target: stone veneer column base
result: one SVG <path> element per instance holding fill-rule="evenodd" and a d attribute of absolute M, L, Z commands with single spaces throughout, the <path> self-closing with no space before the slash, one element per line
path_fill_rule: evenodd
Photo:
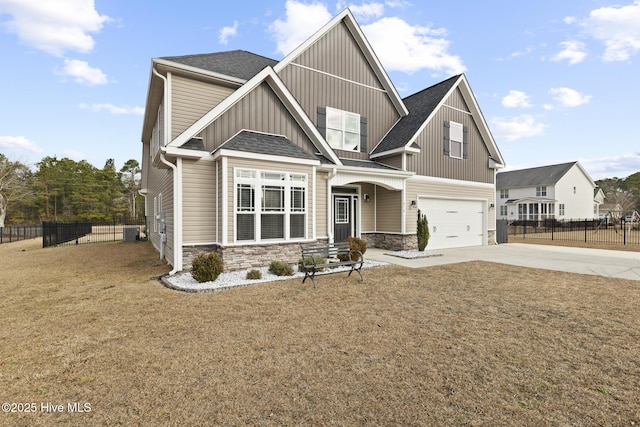
<path fill-rule="evenodd" d="M 406 250 L 417 249 L 418 246 L 417 241 L 417 234 L 408 234 L 404 235 L 400 234 L 382 233 L 363 233 L 361 237 L 367 242 L 368 247 L 372 247 L 389 250 Z"/>

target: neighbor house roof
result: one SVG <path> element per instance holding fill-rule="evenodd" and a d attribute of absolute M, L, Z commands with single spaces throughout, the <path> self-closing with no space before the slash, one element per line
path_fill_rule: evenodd
<path fill-rule="evenodd" d="M 316 156 L 308 153 L 284 136 L 243 130 L 232 137 L 222 145 L 219 149 L 226 150 L 240 151 L 261 154 L 278 156 L 301 159 L 318 160 Z"/>
<path fill-rule="evenodd" d="M 420 128 L 442 100 L 449 92 L 460 76 L 457 75 L 450 78 L 403 99 L 403 101 L 410 113 L 406 116 L 402 117 L 383 139 L 374 150 L 372 154 L 390 151 L 404 147 L 416 134 Z"/>
<path fill-rule="evenodd" d="M 222 52 L 202 54 L 167 57 L 159 58 L 161 59 L 225 75 L 245 80 L 249 80 L 267 66 L 275 66 L 278 61 L 243 50 L 236 50 Z"/>
<path fill-rule="evenodd" d="M 570 162 L 561 164 L 537 167 L 511 171 L 501 172 L 497 174 L 496 181 L 496 190 L 504 189 L 536 186 L 549 185 L 554 185 L 572 168 L 579 162 Z"/>

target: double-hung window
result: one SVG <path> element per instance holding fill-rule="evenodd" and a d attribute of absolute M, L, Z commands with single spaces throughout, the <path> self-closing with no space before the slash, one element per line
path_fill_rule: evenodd
<path fill-rule="evenodd" d="M 500 198 L 503 199 L 508 199 L 509 197 L 509 190 L 507 189 L 501 189 L 500 192 Z"/>
<path fill-rule="evenodd" d="M 547 187 L 545 186 L 540 186 L 536 187 L 536 196 L 539 197 L 545 197 L 547 194 Z"/>
<path fill-rule="evenodd" d="M 351 151 L 360 151 L 360 115 L 358 114 L 327 107 L 326 110 L 326 140 L 332 148 Z"/>
<path fill-rule="evenodd" d="M 463 124 L 451 121 L 450 124 L 450 157 L 461 159 L 463 158 L 463 147 L 464 133 L 464 129 Z"/>
<path fill-rule="evenodd" d="M 235 200 L 236 226 L 236 241 L 242 241 L 285 240 L 306 238 L 307 212 L 307 174 L 236 169 L 235 174 L 235 182 L 236 196 Z"/>

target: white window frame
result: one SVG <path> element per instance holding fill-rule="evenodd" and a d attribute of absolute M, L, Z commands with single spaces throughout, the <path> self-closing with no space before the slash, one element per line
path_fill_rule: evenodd
<path fill-rule="evenodd" d="M 507 189 L 501 189 L 500 192 L 500 198 L 503 199 L 508 199 L 509 197 L 509 190 Z"/>
<path fill-rule="evenodd" d="M 500 216 L 507 216 L 508 214 L 508 206 L 504 205 L 502 206 L 500 206 Z"/>
<path fill-rule="evenodd" d="M 361 132 L 360 123 L 361 119 L 359 114 L 351 112 L 345 111 L 330 107 L 326 107 L 326 140 L 332 148 L 349 151 L 359 152 L 361 147 Z M 348 142 L 348 135 L 357 141 L 355 147 L 347 146 Z M 348 129 L 348 125 L 352 120 L 355 125 L 355 129 Z"/>
<path fill-rule="evenodd" d="M 539 197 L 543 197 L 547 196 L 547 187 L 545 186 L 537 186 L 536 189 L 536 196 Z"/>
<path fill-rule="evenodd" d="M 559 206 L 558 213 L 561 217 L 565 215 L 565 205 L 564 203 L 560 203 Z"/>
<path fill-rule="evenodd" d="M 234 242 L 239 243 L 283 241 L 294 241 L 305 240 L 307 235 L 309 218 L 308 203 L 309 192 L 308 181 L 308 175 L 304 173 L 285 172 L 242 168 L 234 168 Z M 262 215 L 283 215 L 284 224 L 283 231 L 283 237 L 262 239 Z M 254 239 L 238 239 L 238 214 L 254 214 Z M 239 204 L 238 189 L 241 185 L 249 186 L 253 189 L 254 201 L 252 210 L 243 209 Z M 291 215 L 304 215 L 304 232 L 302 237 L 291 237 Z M 281 201 L 280 206 L 265 206 L 267 200 L 264 196 L 264 191 L 275 191 L 276 188 L 281 188 Z M 292 197 L 294 192 L 303 193 L 301 198 Z"/>
<path fill-rule="evenodd" d="M 464 153 L 464 125 L 461 123 L 450 121 L 449 132 L 449 157 L 457 159 L 463 159 Z M 459 155 L 456 153 L 459 152 Z"/>

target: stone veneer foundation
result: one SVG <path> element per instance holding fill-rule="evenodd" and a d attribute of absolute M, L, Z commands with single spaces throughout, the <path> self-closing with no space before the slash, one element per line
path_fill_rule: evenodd
<path fill-rule="evenodd" d="M 232 246 L 222 247 L 218 245 L 202 246 L 192 246 L 183 248 L 183 269 L 186 271 L 190 269 L 193 258 L 200 252 L 217 252 L 222 256 L 225 270 L 229 271 L 256 268 L 267 266 L 273 261 L 280 261 L 292 264 L 297 263 L 300 258 L 300 243 L 279 243 L 281 244 L 263 245 Z"/>

